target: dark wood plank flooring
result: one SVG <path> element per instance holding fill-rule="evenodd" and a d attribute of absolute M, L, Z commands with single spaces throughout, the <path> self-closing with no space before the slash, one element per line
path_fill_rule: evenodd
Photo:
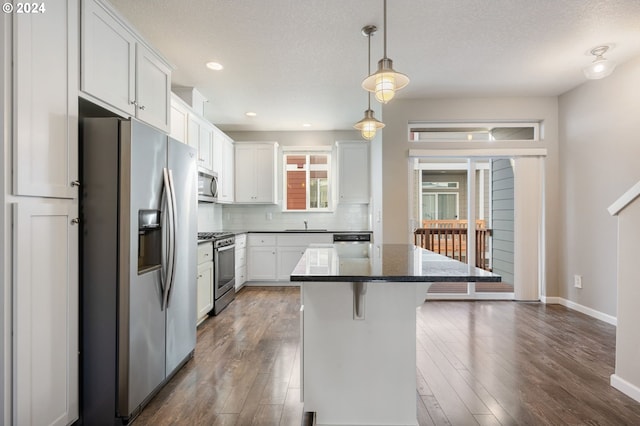
<path fill-rule="evenodd" d="M 615 349 L 615 327 L 558 305 L 490 301 L 466 302 L 429 301 L 418 309 L 417 346 L 417 397 L 418 421 L 422 425 L 640 425 L 640 404 L 609 386 L 609 377 L 614 372 Z M 209 318 L 198 328 L 198 340 L 195 356 L 148 405 L 134 422 L 134 426 L 153 425 L 300 425 L 303 418 L 302 405 L 299 401 L 299 290 L 294 287 L 250 287 L 242 290 L 234 302 L 219 316 Z"/>

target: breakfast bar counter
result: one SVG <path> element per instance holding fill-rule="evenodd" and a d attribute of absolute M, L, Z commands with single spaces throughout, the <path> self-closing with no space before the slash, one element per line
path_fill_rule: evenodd
<path fill-rule="evenodd" d="M 416 307 L 424 302 L 430 282 L 458 282 L 501 281 L 500 276 L 412 245 L 396 244 L 347 244 L 309 246 L 291 274 L 290 279 L 301 283 L 301 398 L 306 412 L 315 412 L 316 425 L 417 425 L 416 396 Z"/>

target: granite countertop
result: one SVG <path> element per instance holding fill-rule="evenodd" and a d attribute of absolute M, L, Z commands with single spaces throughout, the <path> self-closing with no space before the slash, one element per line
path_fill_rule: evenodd
<path fill-rule="evenodd" d="M 304 229 L 296 229 L 274 230 L 250 230 L 239 232 L 241 231 L 234 231 L 237 233 L 327 233 L 331 234 L 340 233 L 371 233 L 374 231 L 364 230 L 359 230 L 355 231 L 349 230 L 334 230 L 322 229 L 310 228 L 306 230 Z"/>
<path fill-rule="evenodd" d="M 409 244 L 382 244 L 379 256 L 372 244 L 337 244 L 313 245 L 307 248 L 290 277 L 291 281 L 363 282 L 370 281 L 399 282 L 500 282 L 501 276 Z"/>

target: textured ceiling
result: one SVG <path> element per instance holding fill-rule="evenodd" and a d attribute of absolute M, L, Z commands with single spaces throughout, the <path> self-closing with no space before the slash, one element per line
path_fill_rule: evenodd
<path fill-rule="evenodd" d="M 206 117 L 224 130 L 345 130 L 362 118 L 367 104 L 367 94 L 359 87 L 367 72 L 367 40 L 359 30 L 369 23 L 379 27 L 372 41 L 372 71 L 383 54 L 383 5 L 381 0 L 110 0 L 130 23 L 175 66 L 172 84 L 197 87 L 209 100 L 205 107 Z M 585 82 L 581 69 L 591 62 L 590 49 L 601 44 L 613 45 L 605 57 L 620 63 L 640 55 L 640 0 L 389 0 L 387 16 L 387 54 L 394 62 L 394 68 L 410 76 L 411 84 L 397 94 L 398 98 L 473 97 L 496 96 L 545 96 L 561 94 Z M 209 71 L 203 64 L 214 59 L 226 67 L 220 72 Z M 259 116 L 250 118 L 243 114 L 254 110 Z M 301 123 L 311 123 L 311 128 L 303 129 Z"/>

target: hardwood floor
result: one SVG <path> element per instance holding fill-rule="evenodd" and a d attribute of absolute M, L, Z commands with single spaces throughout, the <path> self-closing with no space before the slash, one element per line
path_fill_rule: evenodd
<path fill-rule="evenodd" d="M 453 302 L 429 301 L 418 309 L 417 344 L 417 386 L 418 420 L 421 425 L 640 425 L 640 404 L 609 386 L 609 378 L 614 370 L 615 346 L 615 327 L 558 305 L 505 302 Z M 303 417 L 302 405 L 299 401 L 299 290 L 294 287 L 249 287 L 242 290 L 234 302 L 217 317 L 211 317 L 199 327 L 195 356 L 150 403 L 136 420 L 133 425 L 300 425 Z"/>

